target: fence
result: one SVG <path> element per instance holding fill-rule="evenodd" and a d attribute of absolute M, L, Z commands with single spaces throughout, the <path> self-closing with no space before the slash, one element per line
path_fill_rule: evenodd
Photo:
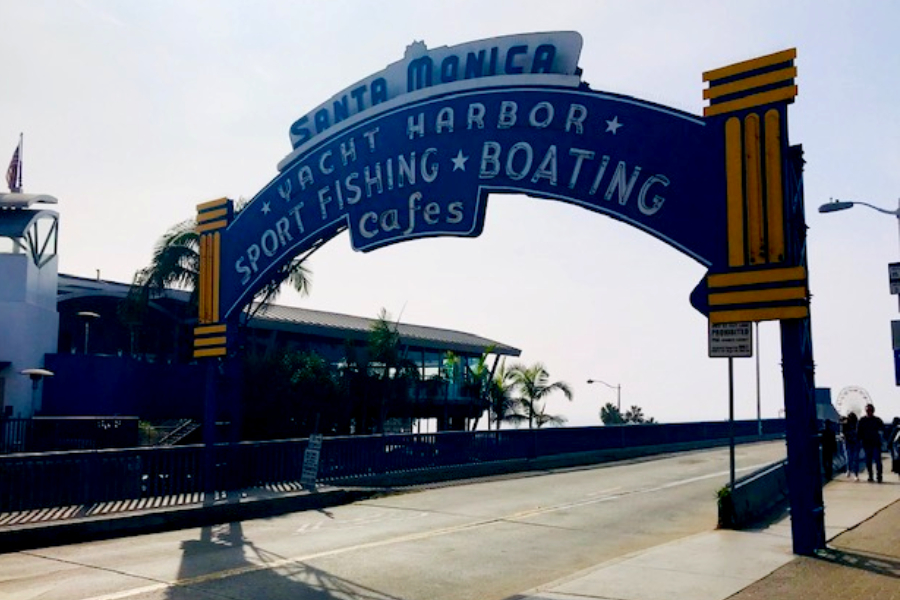
<path fill-rule="evenodd" d="M 15 418 L 0 418 L 0 454 L 28 452 L 44 452 L 56 450 L 69 450 L 107 448 L 124 448 L 136 446 L 138 442 L 138 418 L 125 416 L 82 416 L 48 417 L 41 416 L 27 419 Z"/>
<path fill-rule="evenodd" d="M 0 455 L 0 513 L 37 508 L 92 504 L 100 502 L 200 493 L 206 490 L 233 490 L 298 482 L 308 439 L 216 445 L 213 481 L 207 481 L 205 449 L 202 445 Z M 396 473 L 519 459 L 531 459 L 571 453 L 627 449 L 633 447 L 701 443 L 728 439 L 731 431 L 727 421 L 679 424 L 496 431 L 337 437 L 326 438 L 321 448 L 318 481 L 325 483 L 387 473 Z M 758 421 L 739 421 L 733 424 L 736 437 L 756 438 Z M 763 420 L 765 438 L 784 434 L 784 420 Z"/>

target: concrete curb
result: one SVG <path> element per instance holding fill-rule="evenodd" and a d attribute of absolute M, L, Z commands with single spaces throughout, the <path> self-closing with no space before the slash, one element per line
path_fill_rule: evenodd
<path fill-rule="evenodd" d="M 239 501 L 223 501 L 209 505 L 196 505 L 157 509 L 132 513 L 106 515 L 32 524 L 8 526 L 0 529 L 0 553 L 83 542 L 207 526 L 256 518 L 265 518 L 293 512 L 313 510 L 355 502 L 376 496 L 384 492 L 377 490 L 349 489 L 335 489 L 321 492 L 299 492 L 279 497 L 259 499 L 243 499 Z"/>

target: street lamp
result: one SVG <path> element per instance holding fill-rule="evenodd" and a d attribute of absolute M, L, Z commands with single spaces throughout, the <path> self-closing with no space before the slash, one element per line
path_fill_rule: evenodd
<path fill-rule="evenodd" d="M 77 313 L 77 316 L 84 318 L 85 322 L 84 350 L 84 355 L 88 354 L 88 345 L 89 337 L 90 321 L 95 319 L 99 319 L 100 317 L 99 313 L 88 311 L 82 311 Z"/>
<path fill-rule="evenodd" d="M 606 386 L 617 391 L 617 410 L 621 413 L 621 384 L 613 385 L 605 382 L 601 380 L 593 379 L 588 379 L 586 384 L 591 384 L 598 383 Z"/>
<path fill-rule="evenodd" d="M 891 215 L 897 218 L 898 226 L 898 231 L 900 231 L 900 198 L 898 198 L 898 208 L 895 210 L 889 210 L 865 202 L 855 201 L 843 201 L 831 199 L 831 201 L 820 206 L 818 210 L 821 213 L 829 213 L 844 210 L 851 208 L 855 205 L 860 205 L 868 207 L 881 213 Z"/>
<path fill-rule="evenodd" d="M 38 392 L 40 382 L 45 378 L 53 376 L 54 372 L 41 368 L 27 368 L 20 371 L 21 375 L 28 375 L 32 382 L 32 416 L 41 409 L 41 404 Z"/>
<path fill-rule="evenodd" d="M 821 205 L 817 210 L 821 213 L 828 213 L 840 211 L 852 208 L 855 204 L 865 206 L 882 213 L 892 215 L 898 219 L 898 231 L 900 231 L 900 199 L 898 199 L 898 208 L 895 210 L 889 210 L 865 202 L 855 201 L 842 201 L 833 199 L 829 202 Z"/>

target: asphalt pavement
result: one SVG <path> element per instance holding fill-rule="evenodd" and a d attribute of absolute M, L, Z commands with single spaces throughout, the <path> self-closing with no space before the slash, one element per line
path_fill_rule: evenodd
<path fill-rule="evenodd" d="M 824 487 L 827 549 L 812 558 L 793 555 L 789 515 L 757 530 L 713 530 L 620 557 L 516 596 L 515 600 L 704 600 L 809 599 L 900 600 L 900 479 L 890 473 L 883 484 L 849 480 L 842 474 Z M 376 489 L 323 488 L 314 493 L 294 489 L 248 491 L 202 503 L 195 498 L 172 498 L 142 506 L 113 503 L 91 507 L 88 515 L 82 506 L 0 515 L 0 551 L 60 544 L 78 540 L 120 536 L 173 528 L 173 523 L 198 526 L 205 520 L 224 523 L 230 511 L 245 518 L 337 505 L 384 493 Z"/>

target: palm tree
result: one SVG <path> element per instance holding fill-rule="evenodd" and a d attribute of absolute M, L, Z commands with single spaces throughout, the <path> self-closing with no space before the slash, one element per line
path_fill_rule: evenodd
<path fill-rule="evenodd" d="M 378 395 L 379 407 L 377 427 L 379 432 L 384 432 L 384 424 L 392 404 L 403 403 L 408 395 L 408 389 L 418 381 L 420 376 L 417 365 L 406 356 L 406 351 L 402 348 L 397 323 L 392 322 L 386 309 L 382 308 L 377 320 L 371 326 L 368 339 L 369 366 L 366 370 L 377 365 L 381 367 L 376 391 Z M 369 400 L 369 385 L 365 391 L 365 403 Z"/>
<path fill-rule="evenodd" d="M 382 368 L 380 378 L 383 380 L 388 378 L 392 369 L 396 367 L 400 359 L 400 338 L 397 326 L 390 321 L 390 316 L 384 308 L 382 308 L 376 321 L 372 323 L 369 334 L 368 344 L 369 354 L 369 362 L 379 364 Z"/>
<path fill-rule="evenodd" d="M 557 426 L 562 425 L 567 422 L 567 417 L 560 415 L 550 415 L 545 413 L 545 408 L 541 408 L 535 415 L 534 420 L 537 428 L 541 428 L 542 426 L 547 424 Z"/>
<path fill-rule="evenodd" d="M 500 429 L 502 422 L 507 421 L 518 423 L 525 421 L 529 417 L 519 412 L 520 402 L 513 395 L 513 388 L 510 378 L 510 370 L 506 368 L 505 358 L 499 366 L 494 377 L 489 383 L 488 396 L 490 414 L 489 418 L 495 422 L 498 430 Z"/>
<path fill-rule="evenodd" d="M 195 232 L 196 224 L 194 218 L 180 222 L 171 228 L 156 242 L 150 265 L 138 271 L 135 275 L 128 299 L 131 303 L 141 306 L 146 306 L 151 298 L 158 297 L 164 294 L 166 289 L 174 287 L 191 291 L 190 304 L 196 307 L 199 290 L 197 283 L 199 279 L 199 235 Z"/>
<path fill-rule="evenodd" d="M 200 246 L 200 234 L 196 233 L 196 219 L 189 219 L 172 226 L 157 242 L 149 265 L 136 273 L 128 299 L 129 304 L 146 307 L 151 299 L 163 295 L 168 288 L 178 288 L 190 291 L 190 305 L 196 309 L 199 294 Z M 297 257 L 277 271 L 255 297 L 255 307 L 246 315 L 246 321 L 275 299 L 282 284 L 286 282 L 303 295 L 308 294 L 311 283 L 311 274 L 304 264 L 305 260 L 322 245 L 317 244 L 301 256 Z M 140 313 L 132 307 L 123 309 L 124 313 Z"/>
<path fill-rule="evenodd" d="M 561 391 L 570 402 L 573 395 L 567 383 L 560 381 L 550 383 L 548 372 L 542 363 L 536 363 L 530 366 L 519 364 L 513 366 L 510 370 L 508 377 L 514 389 L 518 391 L 519 399 L 528 417 L 530 430 L 536 417 L 545 421 L 551 416 L 545 414 L 543 406 L 539 403 L 555 391 Z"/>

